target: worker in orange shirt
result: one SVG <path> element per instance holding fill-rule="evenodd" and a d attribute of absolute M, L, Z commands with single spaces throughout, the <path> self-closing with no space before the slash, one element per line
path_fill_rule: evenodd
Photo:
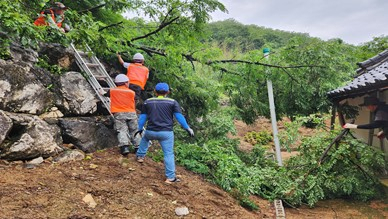
<path fill-rule="evenodd" d="M 134 147 L 135 154 L 138 148 L 141 138 L 138 136 L 134 136 L 138 128 L 137 117 L 135 106 L 135 92 L 128 88 L 129 80 L 127 76 L 123 74 L 120 74 L 115 77 L 115 83 L 117 87 L 109 89 L 107 93 L 100 91 L 100 95 L 109 96 L 110 98 L 110 110 L 113 115 L 114 119 L 114 127 L 117 132 L 117 136 L 119 143 L 120 153 L 125 156 L 130 153 L 129 146 L 130 142 Z"/>
<path fill-rule="evenodd" d="M 149 69 L 145 66 L 144 65 L 144 57 L 141 53 L 136 53 L 133 57 L 133 61 L 132 63 L 124 62 L 120 54 L 117 54 L 118 60 L 123 67 L 127 69 L 127 75 L 130 81 L 129 88 L 134 91 L 135 91 L 136 95 L 135 99 L 137 103 L 138 103 L 141 98 L 141 92 L 143 91 L 149 76 Z"/>
<path fill-rule="evenodd" d="M 50 8 L 45 10 L 41 12 L 38 18 L 34 21 L 34 25 L 39 26 L 50 26 L 63 32 L 67 32 L 70 31 L 70 27 L 66 24 L 64 24 L 65 16 L 64 17 L 65 10 L 69 9 L 63 3 L 59 2 L 55 2 Z"/>

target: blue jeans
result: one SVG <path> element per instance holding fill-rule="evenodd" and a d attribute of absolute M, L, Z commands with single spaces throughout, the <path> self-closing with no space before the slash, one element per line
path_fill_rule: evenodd
<path fill-rule="evenodd" d="M 175 167 L 174 152 L 173 148 L 174 144 L 174 135 L 173 131 L 157 131 L 145 130 L 142 138 L 140 142 L 139 148 L 136 154 L 139 157 L 143 157 L 146 155 L 148 148 L 150 139 L 151 140 L 158 140 L 162 148 L 162 149 L 164 156 L 165 174 L 168 179 L 173 179 L 176 177 L 175 172 Z"/>

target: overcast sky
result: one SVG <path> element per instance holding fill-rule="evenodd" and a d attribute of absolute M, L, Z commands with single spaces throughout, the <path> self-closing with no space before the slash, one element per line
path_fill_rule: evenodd
<path fill-rule="evenodd" d="M 324 40 L 335 38 L 342 38 L 345 42 L 356 45 L 365 42 L 370 41 L 375 37 L 384 35 L 388 36 L 388 0 L 218 0 L 223 3 L 229 12 L 228 14 L 220 12 L 216 12 L 212 14 L 212 21 L 224 20 L 230 18 L 244 24 L 252 24 L 269 28 L 297 32 L 307 33 L 313 37 L 318 37 Z"/>

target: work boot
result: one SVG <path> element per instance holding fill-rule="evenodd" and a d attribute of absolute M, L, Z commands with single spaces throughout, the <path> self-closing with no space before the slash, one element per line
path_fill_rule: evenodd
<path fill-rule="evenodd" d="M 120 146 L 120 152 L 123 156 L 127 156 L 130 152 L 129 147 L 128 145 L 123 145 L 125 146 Z"/>

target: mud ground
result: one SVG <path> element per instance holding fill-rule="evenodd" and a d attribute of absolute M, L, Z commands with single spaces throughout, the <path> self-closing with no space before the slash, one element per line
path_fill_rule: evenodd
<path fill-rule="evenodd" d="M 47 159 L 37 167 L 30 169 L 22 162 L 12 162 L 0 161 L 0 218 L 29 218 L 61 218 L 76 219 L 99 218 L 183 218 L 175 214 L 175 208 L 180 207 L 188 207 L 189 213 L 184 218 L 275 218 L 275 211 L 272 203 L 257 197 L 251 197 L 261 209 L 253 212 L 244 209 L 229 194 L 197 175 L 178 166 L 177 173 L 181 176 L 182 182 L 171 185 L 164 183 L 164 168 L 163 163 L 158 163 L 148 159 L 142 164 L 136 162 L 133 155 L 127 158 L 123 158 L 115 147 L 88 155 L 85 160 L 59 164 L 52 162 L 52 159 Z M 312 218 L 388 218 L 388 202 L 383 200 L 377 200 L 367 203 L 357 202 L 346 200 L 330 200 L 319 202 L 315 208 L 304 206 L 294 209 L 285 207 L 286 219 Z M 236 120 L 237 137 L 242 138 L 247 131 L 259 131 L 263 129 L 270 129 L 271 125 L 268 120 L 263 119 L 250 126 Z M 89 194 L 96 203 L 95 207 L 83 201 L 84 197 Z M 300 134 L 311 134 L 312 130 L 302 130 Z M 249 151 L 249 144 L 242 143 L 242 147 Z M 286 158 L 293 155 L 283 151 L 283 157 Z"/>

